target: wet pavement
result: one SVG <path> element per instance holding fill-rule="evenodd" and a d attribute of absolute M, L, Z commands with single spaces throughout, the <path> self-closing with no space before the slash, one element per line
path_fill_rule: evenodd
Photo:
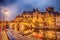
<path fill-rule="evenodd" d="M 2 31 L 0 34 L 0 39 L 3 40 L 49 40 L 47 39 L 39 39 L 30 35 L 26 36 L 24 36 L 20 35 L 17 31 L 13 30 L 9 30 L 5 31 Z M 57 32 L 56 35 L 57 35 L 57 39 L 55 40 L 60 40 L 60 32 Z"/>

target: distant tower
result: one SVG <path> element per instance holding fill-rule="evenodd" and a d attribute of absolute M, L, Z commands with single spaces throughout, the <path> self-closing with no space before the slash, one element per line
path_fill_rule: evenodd
<path fill-rule="evenodd" d="M 37 8 L 33 8 L 33 12 L 38 11 L 39 13 L 39 9 Z"/>

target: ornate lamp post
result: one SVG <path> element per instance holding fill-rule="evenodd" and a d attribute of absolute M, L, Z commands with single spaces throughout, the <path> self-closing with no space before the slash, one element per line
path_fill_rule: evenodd
<path fill-rule="evenodd" d="M 3 28 L 5 29 L 4 25 L 4 21 L 6 21 L 8 14 L 9 16 L 9 11 L 7 9 L 3 9 L 2 11 L 3 15 Z"/>

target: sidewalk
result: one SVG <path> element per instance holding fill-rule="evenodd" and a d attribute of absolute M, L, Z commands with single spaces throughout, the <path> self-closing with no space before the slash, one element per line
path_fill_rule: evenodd
<path fill-rule="evenodd" d="M 8 36 L 7 36 L 5 31 L 4 30 L 1 34 L 1 40 L 8 40 Z"/>

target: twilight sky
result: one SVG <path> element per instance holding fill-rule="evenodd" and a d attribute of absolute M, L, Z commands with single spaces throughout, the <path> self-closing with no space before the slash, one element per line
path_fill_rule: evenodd
<path fill-rule="evenodd" d="M 54 7 L 56 9 L 54 10 L 60 12 L 60 0 L 0 0 L 0 9 L 1 7 L 0 11 L 0 20 L 2 18 L 2 14 L 3 14 L 1 11 L 5 9 L 8 9 L 9 11 L 9 15 L 5 15 L 5 20 L 6 18 L 10 20 L 14 19 L 17 15 L 22 13 L 24 11 L 28 10 L 32 10 L 33 8 L 37 8 L 41 11 L 46 11 L 44 10 L 48 7 Z"/>

